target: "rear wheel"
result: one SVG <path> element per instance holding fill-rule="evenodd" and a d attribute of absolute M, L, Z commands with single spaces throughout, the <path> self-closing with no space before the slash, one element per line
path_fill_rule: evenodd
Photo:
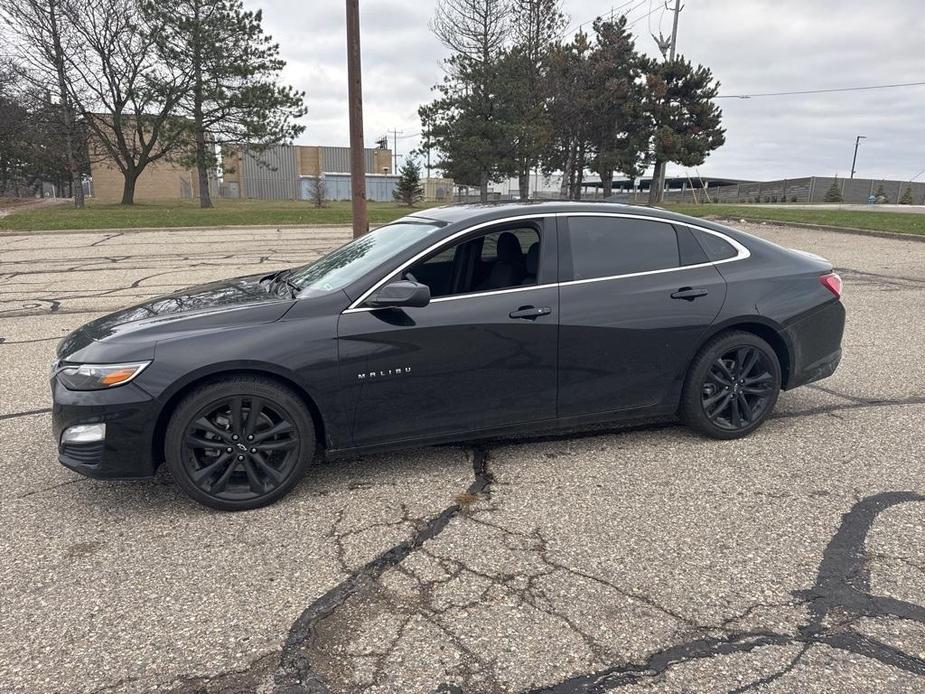
<path fill-rule="evenodd" d="M 718 335 L 703 346 L 689 369 L 682 394 L 681 414 L 686 423 L 697 431 L 714 438 L 731 439 L 745 436 L 760 426 L 772 412 L 780 391 L 781 374 L 779 362 L 775 353 L 768 343 L 750 332 L 735 331 Z"/>
<path fill-rule="evenodd" d="M 274 502 L 286 494 L 298 483 L 313 459 L 316 442 L 312 420 L 300 398 L 292 390 L 273 381 L 255 376 L 232 377 L 197 388 L 182 401 L 173 414 L 166 432 L 165 456 L 168 467 L 180 487 L 193 499 L 213 508 L 231 511 L 257 508 Z"/>

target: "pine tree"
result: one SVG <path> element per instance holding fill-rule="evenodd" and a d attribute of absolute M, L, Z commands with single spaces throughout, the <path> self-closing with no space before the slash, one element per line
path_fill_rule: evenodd
<path fill-rule="evenodd" d="M 435 35 L 452 54 L 445 62 L 446 79 L 435 89 L 441 94 L 436 100 L 419 108 L 422 125 L 422 136 L 427 148 L 441 153 L 437 166 L 460 184 L 478 186 L 482 202 L 488 201 L 488 183 L 503 176 L 506 161 L 510 161 L 510 123 L 503 118 L 504 82 L 499 75 L 504 46 L 510 28 L 510 8 L 506 0 L 440 0 L 431 26 Z"/>
<path fill-rule="evenodd" d="M 825 203 L 840 203 L 844 201 L 838 184 L 837 176 L 823 198 Z"/>
<path fill-rule="evenodd" d="M 424 195 L 424 189 L 420 179 L 420 167 L 415 158 L 408 157 L 400 168 L 400 176 L 393 194 L 393 198 L 397 201 L 409 207 L 413 207 L 415 203 L 421 200 Z"/>
<path fill-rule="evenodd" d="M 247 146 L 250 150 L 259 152 L 270 146 L 290 141 L 305 129 L 294 121 L 306 113 L 303 104 L 304 93 L 279 84 L 277 79 L 286 62 L 279 57 L 279 46 L 262 30 L 262 11 L 245 11 L 241 0 L 179 0 L 170 3 L 148 0 L 144 4 L 145 14 L 157 18 L 158 34 L 154 38 L 162 59 L 184 73 L 191 84 L 178 103 L 178 112 L 189 119 L 194 153 L 184 159 L 197 168 L 201 207 L 211 207 L 208 172 L 217 165 L 216 148 L 225 145 Z"/>
<path fill-rule="evenodd" d="M 549 56 L 548 80 L 550 97 L 547 104 L 552 126 L 552 137 L 542 160 L 543 172 L 549 174 L 557 170 L 562 172 L 560 197 L 579 200 L 584 175 L 592 149 L 591 142 L 592 119 L 589 115 L 598 89 L 591 80 L 590 67 L 591 44 L 586 33 L 579 31 L 569 43 L 556 47 Z"/>
<path fill-rule="evenodd" d="M 714 81 L 710 69 L 701 65 L 695 67 L 681 56 L 671 61 L 650 63 L 646 104 L 654 125 L 652 150 L 655 164 L 655 180 L 650 190 L 649 204 L 657 204 L 661 199 L 665 164 L 672 162 L 688 167 L 702 165 L 709 153 L 725 143 L 725 130 L 721 127 L 722 113 L 713 101 L 720 84 Z"/>
<path fill-rule="evenodd" d="M 906 205 L 911 205 L 915 204 L 912 189 L 908 185 L 899 201 L 899 204 Z"/>
<path fill-rule="evenodd" d="M 597 40 L 589 59 L 590 81 L 599 88 L 592 91 L 588 116 L 591 122 L 590 139 L 593 150 L 590 166 L 601 178 L 604 198 L 610 196 L 615 171 L 631 179 L 641 176 L 648 164 L 648 146 L 651 133 L 649 116 L 643 107 L 644 97 L 644 83 L 641 76 L 647 61 L 636 52 L 633 37 L 628 29 L 626 17 L 622 16 L 614 21 L 595 20 L 593 27 Z"/>
<path fill-rule="evenodd" d="M 565 18 L 561 11 L 561 0 L 511 0 L 511 33 L 514 45 L 503 56 L 500 70 L 501 78 L 506 81 L 503 91 L 504 118 L 510 125 L 509 133 L 511 158 L 506 167 L 506 172 L 518 178 L 519 197 L 523 200 L 529 199 L 529 181 L 531 171 L 535 169 L 551 137 L 551 124 L 546 104 L 549 95 L 547 82 L 548 58 L 566 23 Z"/>

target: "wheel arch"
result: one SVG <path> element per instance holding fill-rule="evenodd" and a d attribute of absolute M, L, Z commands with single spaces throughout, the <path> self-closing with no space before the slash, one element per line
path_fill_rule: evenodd
<path fill-rule="evenodd" d="M 736 330 L 749 332 L 766 341 L 773 349 L 781 367 L 781 390 L 787 390 L 793 370 L 794 358 L 793 346 L 786 334 L 778 324 L 761 316 L 753 315 L 729 319 L 713 326 L 704 336 L 700 343 L 698 351 L 709 341 L 721 333 Z"/>
<path fill-rule="evenodd" d="M 155 469 L 164 462 L 164 441 L 166 430 L 172 415 L 183 398 L 197 387 L 232 376 L 253 375 L 268 379 L 293 390 L 303 402 L 313 421 L 317 444 L 322 449 L 327 449 L 327 423 L 315 398 L 295 376 L 268 365 L 259 363 L 214 364 L 206 369 L 191 373 L 188 377 L 165 393 L 166 400 L 159 413 L 155 424 L 151 451 Z"/>

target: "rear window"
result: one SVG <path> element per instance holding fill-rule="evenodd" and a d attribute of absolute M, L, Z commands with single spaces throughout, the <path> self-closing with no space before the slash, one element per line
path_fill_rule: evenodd
<path fill-rule="evenodd" d="M 628 274 L 679 267 L 679 254 L 676 233 L 672 226 L 658 222 L 643 220 L 605 217 L 571 217 L 568 221 L 568 243 L 571 260 L 571 279 L 578 280 Z"/>
<path fill-rule="evenodd" d="M 738 252 L 732 245 L 718 236 L 698 229 L 692 229 L 692 231 L 711 261 L 725 260 L 736 256 Z"/>

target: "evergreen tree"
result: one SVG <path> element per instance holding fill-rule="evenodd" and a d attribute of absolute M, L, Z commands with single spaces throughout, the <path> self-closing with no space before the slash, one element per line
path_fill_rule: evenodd
<path fill-rule="evenodd" d="M 899 204 L 906 205 L 914 205 L 914 198 L 912 190 L 911 186 L 907 186 L 902 196 L 899 200 Z"/>
<path fill-rule="evenodd" d="M 592 148 L 590 143 L 592 123 L 590 112 L 597 88 L 592 82 L 590 71 L 591 45 L 587 34 L 579 31 L 569 43 L 556 47 L 549 56 L 548 82 L 550 95 L 547 101 L 552 127 L 552 137 L 542 159 L 543 171 L 547 174 L 557 171 L 562 171 L 561 198 L 579 199 L 585 170 L 587 169 Z"/>
<path fill-rule="evenodd" d="M 651 134 L 649 115 L 643 107 L 645 97 L 643 75 L 646 62 L 636 51 L 633 38 L 627 27 L 626 17 L 622 16 L 614 21 L 595 20 L 593 27 L 597 39 L 589 59 L 590 83 L 597 86 L 589 98 L 590 140 L 593 150 L 589 168 L 601 177 L 604 198 L 611 194 L 614 173 L 619 172 L 631 179 L 641 176 L 648 164 L 648 145 Z"/>
<path fill-rule="evenodd" d="M 561 11 L 561 0 L 511 0 L 511 33 L 514 45 L 504 54 L 500 67 L 501 78 L 506 81 L 504 89 L 504 120 L 510 124 L 509 134 L 511 159 L 506 167 L 507 172 L 518 179 L 519 195 L 522 200 L 529 199 L 529 180 L 531 171 L 535 169 L 551 137 L 552 124 L 546 107 L 548 58 L 565 24 L 565 18 Z"/>
<path fill-rule="evenodd" d="M 431 26 L 435 35 L 452 53 L 445 63 L 447 77 L 436 89 L 441 96 L 419 109 L 422 125 L 422 135 L 428 149 L 440 152 L 438 167 L 462 184 L 479 186 L 481 201 L 487 201 L 489 181 L 497 180 L 503 175 L 505 163 L 510 161 L 510 126 L 503 116 L 503 81 L 500 74 L 504 45 L 509 29 L 510 9 L 506 0 L 441 0 Z"/>
<path fill-rule="evenodd" d="M 686 167 L 701 166 L 709 153 L 725 143 L 725 130 L 721 127 L 722 113 L 713 101 L 720 84 L 714 81 L 710 69 L 703 66 L 695 67 L 681 56 L 672 61 L 651 62 L 648 76 L 646 107 L 652 119 L 653 129 L 652 151 L 655 167 L 649 202 L 654 205 L 661 201 L 665 167 L 668 162 L 674 162 Z"/>
<path fill-rule="evenodd" d="M 420 176 L 421 171 L 416 159 L 409 156 L 402 165 L 399 172 L 400 176 L 393 194 L 393 198 L 405 205 L 411 207 L 423 198 L 424 194 L 424 190 Z"/>
<path fill-rule="evenodd" d="M 169 3 L 149 0 L 144 3 L 145 12 L 159 29 L 155 39 L 163 60 L 183 72 L 188 77 L 189 87 L 179 100 L 177 112 L 189 119 L 194 152 L 183 159 L 198 169 L 200 207 L 212 207 L 208 185 L 210 172 L 217 164 L 216 148 L 227 144 L 246 146 L 252 151 L 260 152 L 270 146 L 290 141 L 305 129 L 294 121 L 304 115 L 303 93 L 278 83 L 278 75 L 286 64 L 279 56 L 279 46 L 262 30 L 262 11 L 245 11 L 241 0 L 179 0 Z"/>
<path fill-rule="evenodd" d="M 844 201 L 838 184 L 837 176 L 823 198 L 825 203 L 840 203 Z"/>

